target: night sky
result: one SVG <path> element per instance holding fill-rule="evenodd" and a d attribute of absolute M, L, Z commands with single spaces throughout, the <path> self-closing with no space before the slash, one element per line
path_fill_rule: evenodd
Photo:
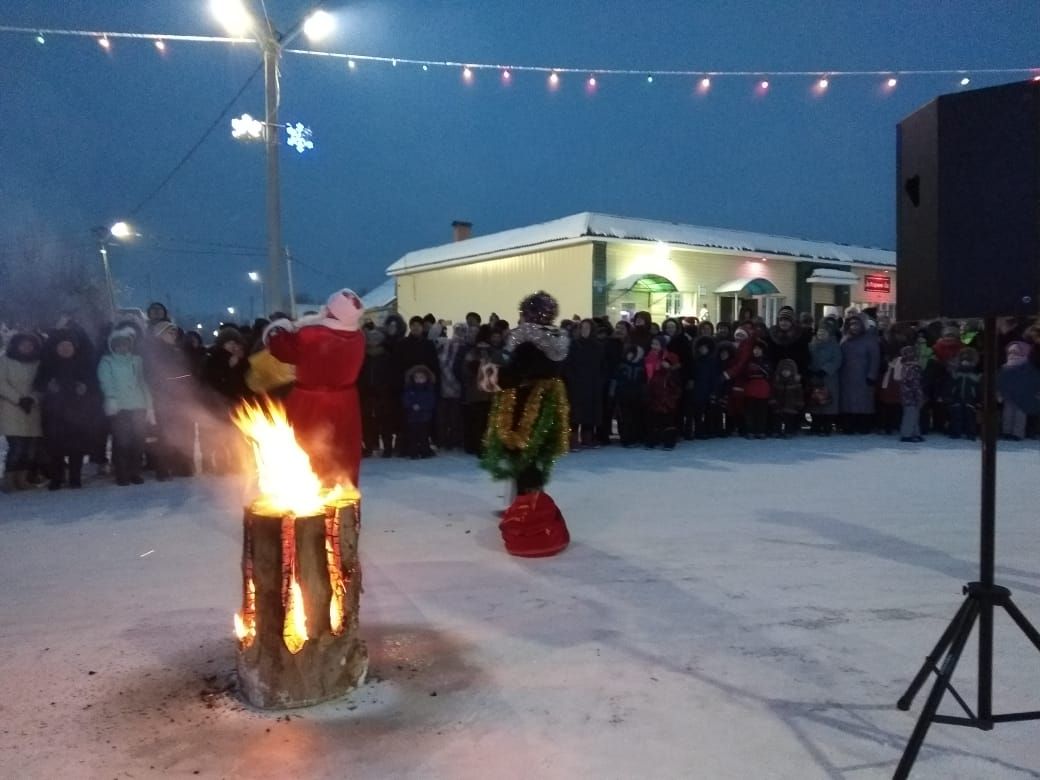
<path fill-rule="evenodd" d="M 697 97 L 693 78 L 603 76 L 593 97 L 578 75 L 565 76 L 557 92 L 548 91 L 544 74 L 517 74 L 506 88 L 494 71 L 480 71 L 468 86 L 458 70 L 362 63 L 351 73 L 342 61 L 288 55 L 283 63 L 283 118 L 312 126 L 316 148 L 302 156 L 282 146 L 284 240 L 299 260 L 297 289 L 322 297 L 337 287 L 374 288 L 386 266 L 410 250 L 450 241 L 452 219 L 472 220 L 475 233 L 487 233 L 587 210 L 893 248 L 895 123 L 938 94 L 959 89 L 956 76 L 905 76 L 889 96 L 880 91 L 881 78 L 835 77 L 823 98 L 811 94 L 812 78 L 772 78 L 768 96 L 755 98 L 753 78 L 716 78 L 707 97 Z M 439 60 L 639 69 L 807 70 L 1026 67 L 1039 64 L 1040 3 L 1015 2 L 872 0 L 868 2 L 665 2 L 366 0 L 331 4 L 340 23 L 336 35 L 316 49 Z M 124 218 L 158 185 L 255 69 L 259 51 L 246 45 L 171 43 L 162 55 L 147 41 L 115 40 L 108 54 L 92 40 L 50 36 L 42 47 L 30 36 L 0 35 L 0 242 L 8 249 L 26 229 L 89 244 L 91 227 Z M 112 251 L 114 272 L 128 291 L 120 304 L 141 306 L 153 297 L 168 300 L 181 318 L 214 313 L 232 304 L 246 311 L 255 288 L 245 274 L 265 266 L 263 148 L 232 141 L 226 119 L 163 191 L 132 216 L 141 239 Z M 0 25 L 223 35 L 203 0 L 3 0 Z M 300 0 L 266 0 L 277 26 L 289 28 L 310 5 Z M 263 115 L 263 79 L 258 77 L 231 112 Z M 971 74 L 973 88 L 1014 80 L 1008 76 Z"/>

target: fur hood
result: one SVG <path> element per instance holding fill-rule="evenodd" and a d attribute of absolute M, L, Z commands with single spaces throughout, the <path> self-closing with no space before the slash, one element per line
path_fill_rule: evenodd
<path fill-rule="evenodd" d="M 698 357 L 700 348 L 704 346 L 708 346 L 709 357 L 715 354 L 717 348 L 715 338 L 708 336 L 701 336 L 695 340 L 693 345 L 694 359 Z"/>
<path fill-rule="evenodd" d="M 421 364 L 417 364 L 408 369 L 404 375 L 404 380 L 406 384 L 412 384 L 415 378 L 420 374 L 425 374 L 427 378 L 427 382 L 432 386 L 436 383 L 436 378 L 433 372 L 425 365 Z"/>
<path fill-rule="evenodd" d="M 7 347 L 6 354 L 8 358 L 17 362 L 26 363 L 36 362 L 41 359 L 42 351 L 42 342 L 35 334 L 20 332 L 11 337 Z M 21 355 L 19 351 L 20 345 L 26 342 L 31 342 L 35 348 L 33 355 L 27 356 Z"/>

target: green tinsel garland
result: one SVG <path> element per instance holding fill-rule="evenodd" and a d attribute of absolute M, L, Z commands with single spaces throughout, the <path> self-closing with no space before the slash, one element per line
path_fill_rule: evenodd
<path fill-rule="evenodd" d="M 532 466 L 541 471 L 547 482 L 556 459 L 567 451 L 569 444 L 569 408 L 563 383 L 559 380 L 542 380 L 552 382 L 552 386 L 543 395 L 537 417 L 532 428 L 527 446 L 519 450 L 507 448 L 499 436 L 497 428 L 498 408 L 502 394 L 495 394 L 484 440 L 484 452 L 480 460 L 481 465 L 495 479 L 516 479 L 517 475 Z"/>

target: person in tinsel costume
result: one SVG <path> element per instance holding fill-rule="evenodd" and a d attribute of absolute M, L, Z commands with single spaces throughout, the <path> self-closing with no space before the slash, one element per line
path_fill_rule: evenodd
<path fill-rule="evenodd" d="M 558 313 L 557 301 L 546 292 L 540 291 L 526 297 L 520 304 L 520 325 L 509 332 L 506 345 L 510 360 L 501 368 L 490 364 L 481 367 L 482 386 L 495 393 L 485 437 L 481 465 L 496 479 L 511 479 L 515 481 L 518 496 L 505 513 L 500 527 L 508 552 L 530 557 L 556 554 L 567 546 L 569 537 L 562 515 L 544 489 L 556 460 L 569 449 L 570 413 L 566 391 L 561 375 L 569 344 L 568 336 L 552 324 Z"/>

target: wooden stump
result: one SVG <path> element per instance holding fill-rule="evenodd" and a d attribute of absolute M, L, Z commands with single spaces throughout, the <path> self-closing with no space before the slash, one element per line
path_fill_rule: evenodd
<path fill-rule="evenodd" d="M 326 509 L 325 514 L 303 517 L 261 515 L 247 507 L 244 516 L 243 551 L 243 608 L 237 619 L 239 639 L 237 665 L 240 690 L 250 705 L 266 709 L 303 707 L 338 697 L 364 682 L 368 662 L 366 646 L 358 637 L 358 611 L 362 579 L 357 550 L 360 521 L 359 502 L 351 501 Z"/>

